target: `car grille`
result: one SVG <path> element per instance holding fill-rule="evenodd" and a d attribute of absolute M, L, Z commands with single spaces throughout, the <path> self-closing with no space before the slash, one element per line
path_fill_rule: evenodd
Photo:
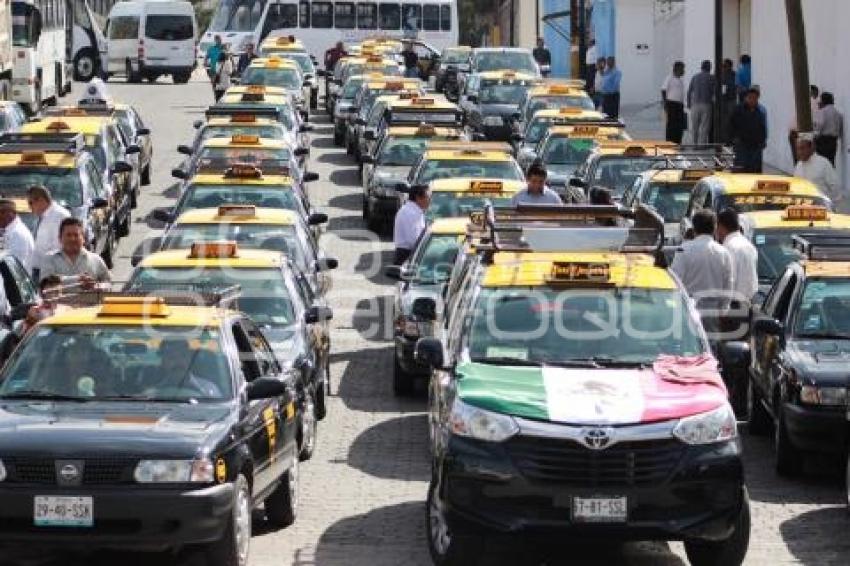
<path fill-rule="evenodd" d="M 663 482 L 668 478 L 681 458 L 685 448 L 680 442 L 672 439 L 619 443 L 603 450 L 592 450 L 572 440 L 530 437 L 515 437 L 505 445 L 513 462 L 529 480 L 561 484 L 579 487 L 606 487 L 651 485 Z"/>
<path fill-rule="evenodd" d="M 128 459 L 94 458 L 96 459 L 85 459 L 82 483 L 88 485 L 98 485 L 132 483 L 134 470 L 137 460 Z M 8 482 L 51 485 L 57 484 L 57 474 L 54 460 L 42 458 L 18 458 L 6 461 L 8 469 Z"/>

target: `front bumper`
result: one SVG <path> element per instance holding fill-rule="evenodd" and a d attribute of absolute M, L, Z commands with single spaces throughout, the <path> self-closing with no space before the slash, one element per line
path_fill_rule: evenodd
<path fill-rule="evenodd" d="M 801 450 L 845 456 L 848 439 L 848 424 L 845 407 L 828 407 L 804 406 L 785 402 L 782 408 L 789 437 L 793 446 Z"/>
<path fill-rule="evenodd" d="M 420 375 L 429 375 L 429 368 L 415 361 L 415 347 L 419 338 L 408 337 L 407 335 L 395 334 L 395 355 L 399 366 L 405 373 Z"/>
<path fill-rule="evenodd" d="M 730 536 L 744 501 L 744 482 L 738 442 L 730 442 L 712 446 L 695 447 L 668 440 L 669 446 L 657 454 L 623 456 L 622 464 L 611 464 L 615 447 L 593 452 L 577 444 L 567 452 L 554 451 L 547 441 L 528 437 L 516 437 L 504 443 L 490 443 L 452 436 L 443 459 L 442 496 L 452 528 L 459 530 L 489 530 L 526 535 L 600 537 L 627 540 L 682 540 L 689 539 L 722 540 Z M 574 497 L 623 497 L 627 498 L 627 520 L 619 523 L 592 523 L 573 521 L 571 508 Z M 662 459 L 670 469 L 665 472 L 655 468 Z M 544 445 L 535 453 L 533 446 L 538 440 Z M 646 449 L 637 447 L 634 454 Z"/>
<path fill-rule="evenodd" d="M 133 486 L 118 486 L 107 488 L 58 488 L 54 486 L 14 485 L 0 487 L 0 543 L 27 542 L 51 546 L 78 546 L 147 550 L 167 549 L 189 544 L 208 543 L 220 539 L 232 512 L 233 500 L 233 484 L 223 484 L 195 490 L 187 490 Z M 33 523 L 33 504 L 35 496 L 93 496 L 94 526 L 77 528 L 59 527 L 36 527 Z"/>

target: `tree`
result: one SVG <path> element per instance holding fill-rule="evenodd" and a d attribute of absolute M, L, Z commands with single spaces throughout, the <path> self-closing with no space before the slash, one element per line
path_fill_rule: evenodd
<path fill-rule="evenodd" d="M 786 13 L 789 35 L 796 107 L 797 127 L 798 132 L 813 132 L 813 120 L 809 98 L 810 89 L 806 36 L 801 0 L 786 0 Z"/>

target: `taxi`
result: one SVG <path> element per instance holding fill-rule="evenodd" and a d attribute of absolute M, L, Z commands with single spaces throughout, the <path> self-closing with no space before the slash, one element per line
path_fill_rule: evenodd
<path fill-rule="evenodd" d="M 305 111 L 297 112 L 292 100 L 283 89 L 258 85 L 232 87 L 227 90 L 220 100 L 207 111 L 207 115 L 227 115 L 253 113 L 265 110 L 274 114 L 275 118 L 286 127 L 288 133 L 287 140 L 296 145 L 302 145 L 307 148 L 310 143 L 303 143 L 306 139 L 305 133 L 312 129 L 309 125 L 301 123 L 307 118 Z"/>
<path fill-rule="evenodd" d="M 719 212 L 730 207 L 741 213 L 772 210 L 783 210 L 792 205 L 818 206 L 832 209 L 832 202 L 818 187 L 806 179 L 778 175 L 746 174 L 719 172 L 699 180 L 693 191 L 687 209 L 686 214 L 680 225 L 680 232 L 683 239 L 688 236 L 691 229 L 690 219 L 698 210 L 707 209 Z"/>
<path fill-rule="evenodd" d="M 345 139 L 347 146 L 354 146 L 354 142 L 362 135 L 363 125 L 358 123 L 360 119 L 367 120 L 377 100 L 387 95 L 412 96 L 425 94 L 425 85 L 418 79 L 394 77 L 371 77 L 363 82 L 352 103 L 345 125 Z"/>
<path fill-rule="evenodd" d="M 328 110 L 330 114 L 333 114 L 335 102 L 341 88 L 351 76 L 374 73 L 379 73 L 384 76 L 399 76 L 403 74 L 400 66 L 396 61 L 377 55 L 378 56 L 358 57 L 351 56 L 341 58 L 334 67 L 333 77 L 329 79 L 328 90 L 328 97 L 330 106 Z"/>
<path fill-rule="evenodd" d="M 402 266 L 388 266 L 386 276 L 398 281 L 393 311 L 395 352 L 393 370 L 393 389 L 395 396 L 411 395 L 416 377 L 427 377 L 430 369 L 414 360 L 414 349 L 419 338 L 436 335 L 428 303 L 418 299 L 427 298 L 436 301 L 450 275 L 469 221 L 467 217 L 457 218 L 441 218 L 430 223 L 420 238 L 410 259 Z"/>
<path fill-rule="evenodd" d="M 346 141 L 347 126 L 348 121 L 354 116 L 355 100 L 360 92 L 361 86 L 367 81 L 373 79 L 379 80 L 385 78 L 379 73 L 367 75 L 355 75 L 349 78 L 341 88 L 332 115 L 334 126 L 334 144 L 341 147 Z"/>
<path fill-rule="evenodd" d="M 21 129 L 22 134 L 49 135 L 59 133 L 82 134 L 86 148 L 93 156 L 101 174 L 101 181 L 115 209 L 116 234 L 120 237 L 129 235 L 131 227 L 131 210 L 133 202 L 133 195 L 139 193 L 140 177 L 139 173 L 129 162 L 131 156 L 140 152 L 139 146 L 124 146 L 115 118 L 109 117 L 85 116 L 68 116 L 59 118 L 46 118 L 26 124 Z"/>
<path fill-rule="evenodd" d="M 10 133 L 0 135 L 0 196 L 16 200 L 19 215 L 34 234 L 37 221 L 31 214 L 26 199 L 28 188 L 37 185 L 47 187 L 53 200 L 68 210 L 71 215 L 83 222 L 87 249 L 101 256 L 109 268 L 113 266 L 113 256 L 119 237 L 116 219 L 118 212 L 114 197 L 103 183 L 103 175 L 95 158 L 85 147 L 85 140 L 81 134 L 65 133 L 32 135 Z"/>
<path fill-rule="evenodd" d="M 249 553 L 252 511 L 262 506 L 269 522 L 279 528 L 293 524 L 297 510 L 299 476 L 297 436 L 298 426 L 294 377 L 281 366 L 259 328 L 245 314 L 217 306 L 200 306 L 198 293 L 181 297 L 109 295 L 97 305 L 58 312 L 35 326 L 0 372 L 0 498 L 0 537 L 4 542 L 65 547 L 97 544 L 103 547 L 175 551 L 187 545 L 198 545 L 218 563 L 240 564 Z"/>
<path fill-rule="evenodd" d="M 430 184 L 431 192 L 431 204 L 425 216 L 430 220 L 455 217 L 467 217 L 474 211 L 482 209 L 486 203 L 496 206 L 510 206 L 513 197 L 527 186 L 526 181 L 497 179 L 453 177 L 433 180 Z"/>
<path fill-rule="evenodd" d="M 776 470 L 780 475 L 793 476 L 801 474 L 807 456 L 816 454 L 846 458 L 848 447 L 847 392 L 849 385 L 846 357 L 850 341 L 850 236 L 845 232 L 832 234 L 806 234 L 794 237 L 794 246 L 801 258 L 788 264 L 769 292 L 764 304 L 754 309 L 749 344 L 752 353 L 749 365 L 749 432 L 764 435 L 773 429 Z"/>
<path fill-rule="evenodd" d="M 310 107 L 313 111 L 318 108 L 319 86 L 318 77 L 323 76 L 324 72 L 317 69 L 315 59 L 309 53 L 301 42 L 293 36 L 269 37 L 260 44 L 259 53 L 261 57 L 276 57 L 294 61 L 299 65 L 304 79 L 304 85 L 310 92 Z"/>
<path fill-rule="evenodd" d="M 316 445 L 316 422 L 326 416 L 329 373 L 329 336 L 327 324 L 333 314 L 322 299 L 313 294 L 303 274 L 281 253 L 274 251 L 240 249 L 236 242 L 222 241 L 213 243 L 195 243 L 190 249 L 159 252 L 146 257 L 132 273 L 125 289 L 137 293 L 155 293 L 164 289 L 179 289 L 189 286 L 197 288 L 226 288 L 237 286 L 240 291 L 235 306 L 244 313 L 260 328 L 284 371 L 294 374 L 300 425 L 297 437 L 301 460 L 311 458 Z"/>
<path fill-rule="evenodd" d="M 628 188 L 631 187 L 637 177 L 659 162 L 660 157 L 676 154 L 679 150 L 676 144 L 654 140 L 625 140 L 621 141 L 600 141 L 583 163 L 578 168 L 569 182 L 572 186 L 588 191 L 595 186 L 601 186 L 611 190 L 615 199 L 620 199 Z"/>
<path fill-rule="evenodd" d="M 160 250 L 181 250 L 190 249 L 194 243 L 223 240 L 234 241 L 246 252 L 250 250 L 268 250 L 286 254 L 294 266 L 304 273 L 316 295 L 322 295 L 329 290 L 331 282 L 329 272 L 338 266 L 338 260 L 327 256 L 318 244 L 300 215 L 293 211 L 258 207 L 251 205 L 223 205 L 216 208 L 204 208 L 185 211 L 158 240 Z"/>
<path fill-rule="evenodd" d="M 557 543 L 567 537 L 597 536 L 609 541 L 635 539 L 683 540 L 690 563 L 741 565 L 746 552 L 750 531 L 749 508 L 735 418 L 704 331 L 692 322 L 697 315 L 681 284 L 648 253 L 583 251 L 550 253 L 485 251 L 483 247 L 443 338 L 422 338 L 416 343 L 415 358 L 431 367 L 429 418 L 433 474 L 427 497 L 427 540 L 435 564 L 471 564 L 488 533 L 548 538 Z M 613 229 L 580 227 L 578 235 Z"/>
<path fill-rule="evenodd" d="M 225 116 L 212 116 L 205 120 L 197 120 L 192 124 L 196 131 L 191 144 L 178 145 L 177 149 L 178 153 L 189 156 L 197 152 L 205 141 L 212 138 L 231 138 L 236 135 L 249 135 L 267 139 L 287 139 L 287 130 L 283 125 L 272 117 L 253 114 L 233 114 Z M 292 152 L 298 157 L 307 156 L 309 152 L 307 148 L 297 148 Z"/>
<path fill-rule="evenodd" d="M 363 215 L 369 229 L 377 232 L 384 228 L 391 228 L 396 213 L 402 202 L 396 189 L 401 184 L 405 183 L 411 168 L 429 143 L 437 141 L 452 141 L 466 139 L 463 129 L 437 127 L 427 124 L 416 126 L 389 126 L 376 144 L 373 153 L 363 156 Z"/>
<path fill-rule="evenodd" d="M 525 181 L 524 175 L 512 154 L 512 148 L 506 144 L 495 142 L 460 142 L 439 142 L 429 144 L 412 168 L 408 180 L 408 186 L 427 185 L 438 179 L 464 178 L 471 179 L 491 179 L 509 181 Z"/>
<path fill-rule="evenodd" d="M 573 125 L 596 126 L 602 128 L 613 128 L 617 134 L 605 136 L 617 140 L 626 140 L 631 139 L 628 135 L 622 122 L 608 119 L 605 115 L 600 112 L 570 107 L 564 107 L 559 109 L 537 111 L 532 118 L 524 123 L 522 127 L 511 138 L 516 150 L 518 158 L 527 167 L 537 157 L 536 148 L 551 127 Z"/>
<path fill-rule="evenodd" d="M 307 112 L 307 104 L 304 94 L 305 80 L 299 64 L 291 60 L 274 56 L 272 57 L 263 57 L 254 59 L 242 73 L 240 77 L 240 84 L 245 86 L 256 85 L 278 87 L 283 88 L 292 99 L 297 110 Z"/>
<path fill-rule="evenodd" d="M 539 77 L 533 74 L 523 73 L 509 70 L 483 72 L 471 75 L 466 80 L 465 89 L 460 98 L 460 103 L 467 126 L 475 133 L 483 134 L 489 141 L 509 141 L 515 130 L 513 122 L 517 120 L 521 103 L 530 89 L 539 84 Z"/>
<path fill-rule="evenodd" d="M 449 98 L 457 95 L 457 89 L 459 82 L 458 75 L 470 72 L 470 66 L 472 50 L 471 46 L 452 46 L 444 49 L 439 57 L 435 71 L 435 91 L 444 93 Z"/>
<path fill-rule="evenodd" d="M 529 89 L 519 105 L 519 117 L 516 125 L 522 130 L 522 125 L 532 119 L 539 110 L 567 108 L 579 108 L 583 110 L 594 111 L 596 108 L 593 101 L 583 87 L 577 87 L 566 84 L 556 84 L 546 83 Z"/>

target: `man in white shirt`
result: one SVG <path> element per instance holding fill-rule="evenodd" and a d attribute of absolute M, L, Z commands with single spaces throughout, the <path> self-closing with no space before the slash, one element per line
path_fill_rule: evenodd
<path fill-rule="evenodd" d="M 665 80 L 661 89 L 662 99 L 666 116 L 666 140 L 677 144 L 681 144 L 683 133 L 686 127 L 684 106 L 685 98 L 685 86 L 682 78 L 685 72 L 685 64 L 680 61 L 675 61 L 672 71 Z"/>
<path fill-rule="evenodd" d="M 547 172 L 540 163 L 534 163 L 529 169 L 526 175 L 527 184 L 526 188 L 520 191 L 513 196 L 512 201 L 512 206 L 532 204 L 563 204 L 562 200 L 556 192 L 546 186 Z"/>
<path fill-rule="evenodd" d="M 396 214 L 394 224 L 394 244 L 395 248 L 394 265 L 402 265 L 411 255 L 421 234 L 425 229 L 426 225 L 425 214 L 431 203 L 431 192 L 428 186 L 416 186 L 411 189 L 409 198 Z"/>
<path fill-rule="evenodd" d="M 0 230 L 2 230 L 2 240 L 3 248 L 13 255 L 29 274 L 31 268 L 31 262 L 34 246 L 34 239 L 28 228 L 18 216 L 15 201 L 6 199 L 0 199 Z"/>
<path fill-rule="evenodd" d="M 734 293 L 733 302 L 744 308 L 748 308 L 751 300 L 758 291 L 758 276 L 757 271 L 758 253 L 755 247 L 741 231 L 738 211 L 731 208 L 726 208 L 718 215 L 716 235 L 717 239 L 730 254 L 732 259 L 733 273 L 733 289 Z"/>
<path fill-rule="evenodd" d="M 34 279 L 40 282 L 40 272 L 45 265 L 48 255 L 60 248 L 59 238 L 61 221 L 70 216 L 67 210 L 53 201 L 48 189 L 42 186 L 33 186 L 28 191 L 28 203 L 33 213 L 38 218 L 34 232 L 34 249 L 32 259 L 32 270 Z"/>
<path fill-rule="evenodd" d="M 671 269 L 681 280 L 688 294 L 694 301 L 701 314 L 704 326 L 710 335 L 720 331 L 720 320 L 729 306 L 729 298 L 734 284 L 732 259 L 729 252 L 714 239 L 716 227 L 716 216 L 712 210 L 700 210 L 693 215 L 692 222 L 696 239 L 684 243 L 683 250 L 677 253 L 672 264 Z"/>
<path fill-rule="evenodd" d="M 795 176 L 809 180 L 825 193 L 833 201 L 833 206 L 837 209 L 845 198 L 841 191 L 837 174 L 829 160 L 815 152 L 814 142 L 811 135 L 800 134 L 797 141 L 797 155 L 799 160 L 794 171 Z"/>

